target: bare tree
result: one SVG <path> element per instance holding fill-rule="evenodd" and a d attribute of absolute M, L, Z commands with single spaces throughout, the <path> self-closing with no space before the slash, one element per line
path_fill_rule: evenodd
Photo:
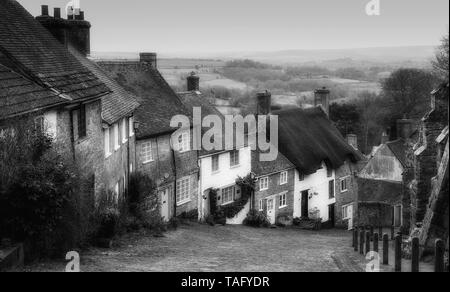
<path fill-rule="evenodd" d="M 437 48 L 436 57 L 434 61 L 432 61 L 432 64 L 434 68 L 435 73 L 438 77 L 444 81 L 448 82 L 449 80 L 449 35 L 447 32 L 447 35 L 443 37 L 441 41 L 441 45 Z"/>

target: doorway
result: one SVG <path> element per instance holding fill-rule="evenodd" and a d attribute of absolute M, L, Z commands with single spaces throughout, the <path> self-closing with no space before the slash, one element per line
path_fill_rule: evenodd
<path fill-rule="evenodd" d="M 335 226 L 335 204 L 332 204 L 328 206 L 328 210 L 329 222 L 330 228 L 334 228 Z"/>
<path fill-rule="evenodd" d="M 304 218 L 309 218 L 309 190 L 306 190 L 301 192 L 301 217 Z"/>
<path fill-rule="evenodd" d="M 166 188 L 160 191 L 161 213 L 161 216 L 164 222 L 168 222 L 169 220 L 169 202 L 170 188 Z"/>
<path fill-rule="evenodd" d="M 402 225 L 402 205 L 395 205 L 394 208 L 394 226 L 397 227 L 401 227 Z"/>
<path fill-rule="evenodd" d="M 275 200 L 274 198 L 271 198 L 267 199 L 267 217 L 270 223 L 271 224 L 275 224 Z"/>

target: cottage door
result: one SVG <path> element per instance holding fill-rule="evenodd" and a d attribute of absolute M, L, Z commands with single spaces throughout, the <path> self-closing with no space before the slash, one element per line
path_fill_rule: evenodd
<path fill-rule="evenodd" d="M 401 227 L 402 223 L 402 207 L 401 205 L 398 205 L 394 206 L 394 226 L 397 227 Z"/>
<path fill-rule="evenodd" d="M 307 190 L 301 192 L 301 217 L 304 218 L 309 218 L 309 208 L 308 204 L 309 200 L 309 190 Z"/>
<path fill-rule="evenodd" d="M 275 202 L 274 198 L 269 198 L 271 199 L 267 199 L 267 215 L 268 219 L 271 224 L 275 224 Z"/>
<path fill-rule="evenodd" d="M 349 206 L 348 207 L 348 213 L 347 215 L 349 219 L 348 220 L 348 230 L 352 230 L 353 228 L 353 206 L 351 205 Z"/>
<path fill-rule="evenodd" d="M 166 188 L 160 192 L 161 211 L 161 216 L 163 219 L 163 221 L 167 222 L 169 219 L 169 195 L 170 189 L 168 188 Z"/>

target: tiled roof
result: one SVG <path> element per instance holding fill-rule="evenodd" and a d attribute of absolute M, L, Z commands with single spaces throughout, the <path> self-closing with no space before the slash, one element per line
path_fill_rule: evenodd
<path fill-rule="evenodd" d="M 307 175 L 312 174 L 320 168 L 323 162 L 325 162 L 335 169 L 340 168 L 348 158 L 354 162 L 361 160 L 360 154 L 351 146 L 347 142 L 338 130 L 328 118 L 325 113 L 320 107 L 306 109 L 292 109 L 279 111 L 273 113 L 279 117 L 279 150 L 284 155 L 294 164 L 299 171 Z"/>
<path fill-rule="evenodd" d="M 278 153 L 278 158 L 274 161 L 265 162 L 260 160 L 259 151 L 252 151 L 252 171 L 257 177 L 270 174 L 276 173 L 290 169 L 295 168 L 295 167 L 282 153 Z"/>
<path fill-rule="evenodd" d="M 406 166 L 407 164 L 406 159 L 407 161 L 406 155 L 407 147 L 404 140 L 402 139 L 398 139 L 398 140 L 387 142 L 386 144 L 403 166 Z"/>
<path fill-rule="evenodd" d="M 68 102 L 66 100 L 60 97 L 55 93 L 50 90 L 40 86 L 8 68 L 0 64 L 0 119 L 18 114 L 35 110 L 56 104 Z"/>
<path fill-rule="evenodd" d="M 79 62 L 38 22 L 16 1 L 12 0 L 0 0 L 0 52 L 11 62 L 16 66 L 14 69 L 43 86 L 53 88 L 59 92 L 67 95 L 74 100 L 82 100 L 95 98 L 108 93 L 109 89 L 93 74 Z"/>
<path fill-rule="evenodd" d="M 139 122 L 139 127 L 136 132 L 137 139 L 144 139 L 173 132 L 177 129 L 170 127 L 171 118 L 177 115 L 182 115 L 191 116 L 178 97 L 161 75 L 157 70 L 146 66 L 142 66 L 137 62 L 98 62 L 98 65 L 112 77 L 126 90 L 137 96 L 140 106 L 135 113 L 136 121 Z"/>
<path fill-rule="evenodd" d="M 99 78 L 103 83 L 107 85 L 112 92 L 109 94 L 102 97 L 102 119 L 111 126 L 113 124 L 122 118 L 132 114 L 139 106 L 139 104 L 136 97 L 126 90 L 121 86 L 95 63 L 79 53 L 76 49 L 69 47 L 70 51 L 78 60 L 81 63 Z"/>

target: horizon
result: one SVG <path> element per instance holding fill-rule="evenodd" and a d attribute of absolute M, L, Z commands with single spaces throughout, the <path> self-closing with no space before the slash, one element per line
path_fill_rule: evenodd
<path fill-rule="evenodd" d="M 365 7 L 369 0 L 348 0 L 342 3 L 326 0 L 281 0 L 276 2 L 268 0 L 224 1 L 198 0 L 188 2 L 179 0 L 155 0 L 151 2 L 137 0 L 119 1 L 94 0 L 88 1 L 81 0 L 81 9 L 85 11 L 86 19 L 91 22 L 91 48 L 93 52 L 134 52 L 149 51 L 172 55 L 182 52 L 186 54 L 217 54 L 255 52 L 343 50 L 355 49 L 438 46 L 443 35 L 448 33 L 449 21 L 449 2 L 445 0 L 424 1 L 420 0 L 381 0 L 381 16 L 368 16 L 365 11 Z M 34 16 L 40 15 L 41 4 L 49 5 L 51 15 L 54 7 L 64 8 L 68 0 L 44 0 L 40 2 L 33 0 L 17 0 Z M 320 23 L 315 26 L 310 23 Z"/>

